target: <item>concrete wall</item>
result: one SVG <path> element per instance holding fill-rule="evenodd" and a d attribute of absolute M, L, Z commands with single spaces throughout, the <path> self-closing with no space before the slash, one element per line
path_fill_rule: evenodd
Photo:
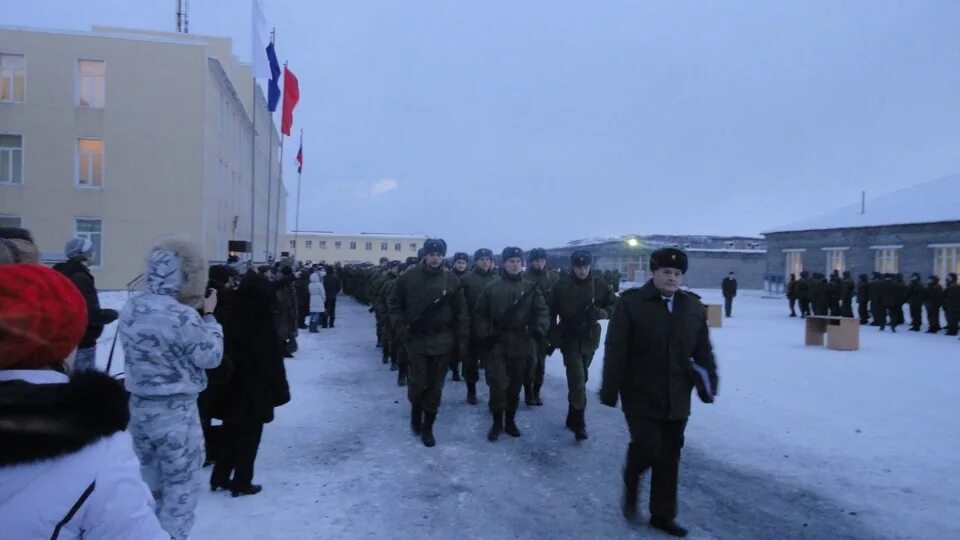
<path fill-rule="evenodd" d="M 786 250 L 802 249 L 803 269 L 812 272 L 826 273 L 827 255 L 823 248 L 846 247 L 846 266 L 854 275 L 874 272 L 876 251 L 870 246 L 901 246 L 899 271 L 905 275 L 918 272 L 925 277 L 934 272 L 934 248 L 928 247 L 932 244 L 960 244 L 960 220 L 951 222 L 907 225 L 777 233 L 767 234 L 768 252 L 766 270 L 772 275 L 785 275 Z"/>

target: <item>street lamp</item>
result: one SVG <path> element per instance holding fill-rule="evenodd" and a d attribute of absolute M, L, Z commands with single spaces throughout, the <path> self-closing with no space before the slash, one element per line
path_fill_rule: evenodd
<path fill-rule="evenodd" d="M 627 244 L 631 247 L 636 247 L 639 245 L 639 241 L 635 238 L 630 238 L 627 240 Z"/>

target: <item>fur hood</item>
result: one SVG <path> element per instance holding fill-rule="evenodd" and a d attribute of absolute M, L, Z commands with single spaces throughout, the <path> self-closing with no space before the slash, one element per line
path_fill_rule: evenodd
<path fill-rule="evenodd" d="M 185 237 L 167 237 L 156 242 L 151 249 L 147 259 L 146 270 L 146 289 L 149 293 L 174 296 L 179 302 L 198 309 L 202 304 L 207 278 L 206 262 L 197 245 Z"/>
<path fill-rule="evenodd" d="M 0 467 L 45 460 L 73 453 L 102 438 L 126 429 L 129 419 L 126 393 L 119 382 L 98 371 L 91 370 L 76 374 L 68 382 L 56 384 L 36 384 L 18 380 L 0 382 L 0 456 Z"/>

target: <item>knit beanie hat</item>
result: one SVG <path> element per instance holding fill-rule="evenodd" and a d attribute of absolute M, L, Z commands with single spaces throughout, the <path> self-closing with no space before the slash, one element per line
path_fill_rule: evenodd
<path fill-rule="evenodd" d="M 86 331 L 88 319 L 86 301 L 73 283 L 60 273 L 40 265 L 21 264 L 0 266 L 0 369 L 42 369 L 59 364 L 77 347 Z"/>
<path fill-rule="evenodd" d="M 79 258 L 88 259 L 92 256 L 94 246 L 90 239 L 81 237 L 77 237 L 69 240 L 66 244 L 64 251 L 67 259 Z"/>

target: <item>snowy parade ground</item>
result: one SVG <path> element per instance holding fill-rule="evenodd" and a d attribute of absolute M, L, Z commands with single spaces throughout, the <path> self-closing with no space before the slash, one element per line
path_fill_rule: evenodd
<path fill-rule="evenodd" d="M 262 494 L 234 499 L 224 492 L 202 494 L 194 539 L 433 539 L 589 539 L 666 538 L 644 525 L 631 527 L 620 516 L 621 468 L 628 437 L 622 414 L 591 399 L 586 412 L 590 440 L 578 444 L 564 427 L 567 391 L 560 352 L 548 359 L 543 408 L 521 406 L 517 422 L 524 436 L 490 443 L 484 438 L 490 422 L 482 380 L 479 406 L 466 404 L 464 383 L 447 382 L 435 431 L 438 446 L 429 450 L 409 431 L 406 395 L 374 346 L 373 317 L 351 298 L 339 298 L 337 328 L 300 334 L 300 351 L 286 363 L 292 399 L 265 428 L 254 481 L 265 486 Z M 735 300 L 733 317 L 711 332 L 721 375 L 717 404 L 696 403 L 687 429 L 681 469 L 679 522 L 690 528 L 690 538 L 831 538 L 960 539 L 960 423 L 955 392 L 960 375 L 960 340 L 944 336 L 861 328 L 861 350 L 846 353 L 804 346 L 803 321 L 789 318 L 785 300 L 763 298 L 760 292 L 746 291 Z M 99 342 L 98 363 L 105 367 L 116 324 L 109 326 Z M 589 388 L 597 390 L 602 372 L 602 348 L 590 368 Z M 102 293 L 103 307 L 120 308 L 128 293 Z M 122 352 L 118 344 L 112 372 L 123 370 Z M 704 291 L 705 302 L 720 303 L 719 291 Z M 647 485 L 642 488 L 641 508 L 646 519 Z"/>

